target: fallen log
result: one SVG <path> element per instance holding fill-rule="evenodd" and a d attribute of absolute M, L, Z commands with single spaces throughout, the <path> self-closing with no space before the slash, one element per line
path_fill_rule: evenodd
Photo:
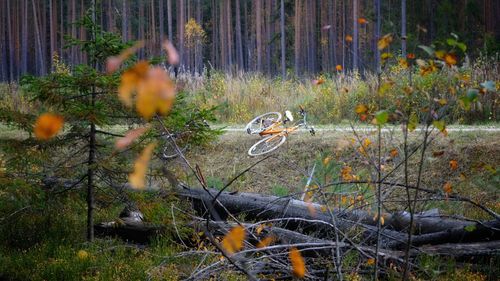
<path fill-rule="evenodd" d="M 313 237 L 294 231 L 274 226 L 267 226 L 258 231 L 260 225 L 256 224 L 242 223 L 249 235 L 247 241 L 255 246 L 259 240 L 272 235 L 275 239 L 272 245 L 281 245 L 288 246 L 293 245 L 302 250 L 303 255 L 309 257 L 330 257 L 332 254 L 332 249 L 339 248 L 341 253 L 353 249 L 363 253 L 368 257 L 372 257 L 375 253 L 375 247 L 367 245 L 356 245 L 345 242 L 341 242 L 337 243 L 330 240 Z M 436 256 L 447 256 L 457 258 L 462 258 L 500 255 L 500 241 L 494 241 L 467 243 L 447 243 L 439 245 L 426 245 L 414 248 L 410 252 L 410 257 L 416 257 L 422 254 Z M 131 222 L 128 220 L 120 220 L 116 221 L 101 223 L 94 226 L 97 236 L 112 236 L 119 237 L 126 241 L 143 244 L 149 242 L 155 237 L 164 233 L 166 227 L 154 225 L 142 222 Z M 196 233 L 203 231 L 210 231 L 212 235 L 221 237 L 225 235 L 227 231 L 238 224 L 218 221 L 209 221 L 207 229 L 207 220 L 200 219 L 196 219 L 189 224 L 194 229 Z M 401 263 L 404 257 L 404 252 L 399 250 L 394 250 L 382 247 L 379 251 L 380 258 L 385 261 Z M 269 249 L 247 249 L 245 253 L 268 251 L 279 250 L 277 251 L 287 250 L 287 247 L 282 247 L 276 246 Z"/>
<path fill-rule="evenodd" d="M 249 219 L 256 220 L 261 220 L 281 218 L 285 219 L 300 218 L 307 220 L 325 222 L 329 224 L 333 223 L 331 214 L 325 211 L 320 204 L 306 202 L 290 198 L 250 193 L 237 193 L 223 192 L 218 196 L 217 201 L 213 207 L 222 218 L 227 218 L 229 211 L 232 215 L 245 214 Z M 441 217 L 437 215 L 423 213 L 414 215 L 414 234 L 420 234 L 431 233 L 443 231 L 454 228 L 462 228 L 476 224 L 474 222 L 464 221 Z M 332 209 L 333 216 L 338 219 L 337 225 L 341 230 L 351 228 L 354 222 L 361 224 L 374 226 L 378 223 L 374 218 L 374 214 L 363 210 L 336 209 Z M 218 192 L 217 190 L 209 190 L 210 194 L 206 191 L 201 189 L 179 188 L 176 192 L 178 196 L 184 197 L 193 201 L 195 209 L 201 214 L 208 212 L 207 206 L 206 202 L 211 202 Z M 406 231 L 410 223 L 410 215 L 406 212 L 398 212 L 393 214 L 385 213 L 383 215 L 385 223 L 384 226 L 388 229 L 398 231 Z M 318 229 L 318 224 L 313 222 L 309 223 L 302 221 L 300 225 L 306 228 L 312 225 L 313 229 Z"/>

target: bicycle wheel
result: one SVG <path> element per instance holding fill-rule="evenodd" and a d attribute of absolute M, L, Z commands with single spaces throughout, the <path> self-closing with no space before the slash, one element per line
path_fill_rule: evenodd
<path fill-rule="evenodd" d="M 272 135 L 262 139 L 256 143 L 248 150 L 248 154 L 251 156 L 257 156 L 265 154 L 273 151 L 276 149 L 285 142 L 287 136 L 283 135 Z"/>
<path fill-rule="evenodd" d="M 170 137 L 166 137 L 166 142 L 164 147 L 163 148 L 162 155 L 163 159 L 170 159 L 175 158 L 180 155 L 179 154 L 173 142 L 175 139 L 173 136 L 168 136 Z M 183 154 L 187 148 L 187 145 L 183 145 L 179 146 L 179 150 L 180 149 Z"/>
<path fill-rule="evenodd" d="M 256 117 L 246 125 L 245 130 L 249 134 L 257 134 L 263 131 L 274 123 L 280 121 L 282 117 L 281 113 L 277 112 L 270 112 Z"/>

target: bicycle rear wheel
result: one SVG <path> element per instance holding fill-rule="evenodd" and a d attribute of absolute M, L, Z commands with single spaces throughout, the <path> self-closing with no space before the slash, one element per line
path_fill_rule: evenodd
<path fill-rule="evenodd" d="M 281 113 L 277 112 L 269 112 L 256 117 L 246 125 L 245 130 L 249 134 L 257 134 L 263 131 L 269 127 L 276 122 L 280 121 L 282 117 Z"/>
<path fill-rule="evenodd" d="M 269 153 L 275 150 L 284 143 L 286 139 L 286 135 L 272 135 L 262 139 L 256 143 L 248 150 L 248 154 L 251 156 L 257 156 Z"/>

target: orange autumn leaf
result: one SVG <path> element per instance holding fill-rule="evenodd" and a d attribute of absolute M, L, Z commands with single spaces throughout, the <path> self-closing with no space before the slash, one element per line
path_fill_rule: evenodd
<path fill-rule="evenodd" d="M 118 91 L 120 100 L 127 106 L 130 107 L 132 106 L 132 94 L 137 88 L 139 84 L 146 76 L 149 69 L 149 63 L 146 61 L 140 61 L 132 67 L 124 72 L 121 77 L 121 82 Z"/>
<path fill-rule="evenodd" d="M 446 64 L 450 67 L 457 64 L 457 56 L 455 54 L 451 53 L 448 53 L 444 55 L 444 60 Z"/>
<path fill-rule="evenodd" d="M 235 226 L 225 235 L 221 243 L 222 244 L 222 248 L 229 254 L 233 254 L 239 251 L 243 248 L 246 234 L 244 227 L 240 226 Z"/>
<path fill-rule="evenodd" d="M 264 248 L 269 246 L 275 241 L 275 237 L 272 235 L 266 237 L 257 243 L 256 247 L 259 248 Z"/>
<path fill-rule="evenodd" d="M 165 70 L 159 67 L 154 67 L 149 70 L 147 75 L 142 83 L 139 84 L 137 91 L 136 110 L 144 119 L 148 120 L 156 113 L 163 115 L 169 112 L 175 99 L 175 86 L 173 82 L 169 77 Z"/>
<path fill-rule="evenodd" d="M 149 143 L 143 150 L 140 155 L 136 160 L 134 164 L 134 170 L 129 176 L 129 182 L 131 186 L 135 189 L 143 189 L 145 186 L 145 177 L 150 159 L 151 159 L 152 153 L 157 143 Z"/>
<path fill-rule="evenodd" d="M 453 193 L 452 192 L 452 184 L 450 182 L 446 182 L 443 186 L 443 191 L 447 194 Z"/>
<path fill-rule="evenodd" d="M 346 35 L 345 37 L 345 41 L 348 42 L 352 42 L 353 41 L 353 37 L 350 35 Z"/>
<path fill-rule="evenodd" d="M 338 71 L 342 71 L 343 69 L 342 65 L 336 65 L 336 70 Z"/>
<path fill-rule="evenodd" d="M 176 49 L 172 43 L 168 40 L 167 40 L 163 42 L 163 47 L 167 53 L 168 59 L 169 64 L 173 65 L 177 65 L 180 61 L 180 57 Z"/>
<path fill-rule="evenodd" d="M 297 248 L 296 249 L 295 247 L 290 250 L 289 254 L 289 258 L 292 265 L 292 272 L 295 277 L 300 278 L 304 278 L 306 273 L 305 261 L 300 253 Z"/>
<path fill-rule="evenodd" d="M 399 154 L 398 150 L 395 148 L 393 148 L 390 152 L 391 157 L 394 158 L 398 156 Z"/>
<path fill-rule="evenodd" d="M 358 23 L 362 25 L 365 24 L 369 23 L 368 22 L 365 18 L 358 18 Z"/>
<path fill-rule="evenodd" d="M 450 168 L 453 170 L 459 169 L 458 168 L 458 161 L 456 160 L 450 160 L 449 163 Z"/>
<path fill-rule="evenodd" d="M 378 41 L 377 46 L 379 50 L 382 50 L 386 48 L 392 43 L 393 39 L 392 34 L 388 34 L 384 36 Z"/>
<path fill-rule="evenodd" d="M 144 127 L 133 129 L 127 132 L 124 137 L 118 139 L 115 144 L 116 149 L 121 150 L 127 147 L 135 140 L 145 133 L 149 128 L 149 126 L 145 126 L 147 127 Z"/>
<path fill-rule="evenodd" d="M 437 66 L 435 65 L 434 61 L 430 61 L 428 65 L 427 64 L 423 65 L 420 66 L 420 75 L 425 76 L 434 72 L 437 70 Z"/>
<path fill-rule="evenodd" d="M 37 139 L 42 140 L 47 140 L 53 137 L 63 128 L 64 120 L 62 116 L 50 113 L 45 113 L 40 115 L 36 121 L 34 127 L 34 133 Z"/>
<path fill-rule="evenodd" d="M 136 52 L 136 51 L 144 46 L 144 42 L 142 41 L 138 41 L 140 42 L 135 43 L 132 47 L 128 48 L 118 55 L 107 58 L 106 63 L 106 70 L 108 73 L 112 73 L 116 71 L 120 67 L 123 62 Z"/>
<path fill-rule="evenodd" d="M 411 59 L 410 60 L 417 58 L 416 57 L 414 53 L 408 53 L 407 55 L 407 59 Z"/>
<path fill-rule="evenodd" d="M 370 258 L 366 261 L 366 265 L 371 266 L 375 264 L 375 259 L 374 258 Z"/>
<path fill-rule="evenodd" d="M 325 79 L 320 77 L 320 78 L 313 80 L 312 83 L 314 85 L 320 85 L 324 83 L 325 83 Z"/>

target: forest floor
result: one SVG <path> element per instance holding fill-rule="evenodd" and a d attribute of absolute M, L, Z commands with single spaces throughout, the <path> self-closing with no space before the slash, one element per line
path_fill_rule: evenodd
<path fill-rule="evenodd" d="M 171 241 L 169 236 L 163 237 L 145 249 L 133 247 L 118 240 L 98 239 L 92 244 L 84 243 L 84 197 L 70 193 L 57 199 L 57 204 L 39 207 L 52 214 L 49 228 L 45 215 L 37 212 L 22 216 L 12 228 L 2 230 L 19 244 L 1 245 L 0 250 L 0 280 L 80 280 L 83 275 L 85 280 L 160 280 L 165 276 L 171 276 L 166 280 L 177 280 L 179 276 L 188 276 L 200 260 L 176 256 L 184 249 Z M 310 136 L 307 131 L 300 131 L 289 136 L 287 141 L 267 159 L 240 177 L 230 186 L 229 190 L 253 192 L 286 196 L 302 190 L 311 167 L 317 162 L 316 173 L 324 183 L 338 180 L 340 166 L 350 165 L 355 173 L 366 179 L 370 174 L 366 167 L 367 163 L 359 153 L 356 144 L 352 142 L 353 134 L 346 126 L 319 127 L 315 136 Z M 497 167 L 500 162 L 500 126 L 492 126 L 456 127 L 451 126 L 447 138 L 438 133 L 427 155 L 423 175 L 423 183 L 427 188 L 441 189 L 444 179 L 453 181 L 453 191 L 481 203 L 495 211 L 500 212 L 499 194 L 500 178 Z M 241 171 L 262 158 L 247 156 L 248 148 L 261 138 L 257 136 L 251 136 L 242 131 L 242 126 L 231 126 L 213 143 L 204 147 L 188 150 L 187 157 L 192 164 L 198 164 L 209 186 L 220 188 Z M 169 223 L 170 205 L 156 196 L 138 193 L 134 197 L 147 218 L 156 223 L 163 222 Z M 474 280 L 486 280 L 485 275 L 476 275 L 472 269 L 466 269 L 461 265 L 435 259 L 424 265 L 435 269 L 443 276 L 435 280 L 460 280 L 456 277 L 466 274 Z M 486 219 L 485 214 L 460 202 L 444 201 L 421 204 L 420 209 L 439 208 L 442 212 L 477 219 Z M 123 205 L 100 207 L 96 215 L 96 222 L 108 221 L 116 218 Z M 394 133 L 384 131 L 384 153 L 393 148 L 400 148 L 401 134 L 397 129 Z M 0 139 L 25 138 L 27 134 L 2 126 L 0 130 Z M 376 135 L 372 130 L 360 130 L 360 139 L 368 138 L 373 142 L 368 150 L 369 155 L 375 151 Z M 23 194 L 33 194 L 41 198 L 39 186 L 31 187 L 11 187 Z M 411 134 L 411 141 L 417 144 L 422 134 L 418 130 Z M 192 176 L 184 175 L 183 180 L 194 186 L 198 186 Z M 26 236 L 36 242 L 35 246 L 25 249 Z M 451 171 L 448 164 L 450 160 L 458 161 L 458 169 Z M 326 171 L 324 165 L 326 158 L 334 169 Z M 178 167 L 182 178 L 182 165 L 172 165 Z M 121 133 L 128 128 L 114 128 Z M 170 263 L 166 266 L 161 266 L 167 259 Z M 3 198 L 4 202 L 10 202 L 10 198 Z M 483 279 L 473 279 L 477 276 L 484 276 Z M 446 263 L 450 269 L 443 270 Z M 393 206 L 400 210 L 402 206 Z M 232 276 L 232 280 L 240 280 Z"/>
<path fill-rule="evenodd" d="M 311 136 L 307 131 L 300 131 L 296 134 L 291 135 L 281 147 L 272 153 L 272 157 L 260 163 L 242 176 L 230 186 L 230 190 L 262 193 L 283 196 L 302 191 L 313 163 L 317 164 L 315 177 L 319 176 L 324 177 L 321 181 L 335 181 L 340 176 L 340 167 L 350 165 L 355 173 L 368 177 L 367 162 L 359 153 L 350 128 L 333 126 L 318 129 L 315 136 Z M 499 194 L 500 178 L 497 165 L 500 161 L 500 128 L 496 126 L 483 126 L 473 127 L 464 126 L 460 127 L 450 127 L 448 136 L 437 135 L 426 156 L 423 174 L 425 186 L 432 189 L 441 189 L 445 178 L 453 183 L 453 191 L 484 203 L 496 211 L 500 211 Z M 190 161 L 200 166 L 209 185 L 219 189 L 241 171 L 262 158 L 248 156 L 247 150 L 261 138 L 247 134 L 239 127 L 230 127 L 215 143 L 207 147 L 190 151 L 187 156 Z M 398 148 L 401 154 L 402 133 L 396 132 L 384 132 L 385 140 L 382 153 L 387 155 L 392 148 Z M 370 138 L 372 144 L 368 151 L 368 155 L 374 155 L 376 136 L 373 130 L 359 130 L 360 139 Z M 339 167 L 329 174 L 325 172 L 324 161 L 327 157 Z M 416 143 L 422 136 L 418 130 L 410 135 L 410 139 Z M 450 170 L 449 163 L 452 159 L 458 162 L 458 169 Z M 402 171 L 395 172 L 395 178 L 401 177 Z M 447 209 L 451 206 L 427 206 Z M 479 214 L 463 213 L 462 215 L 476 216 Z M 394 163 L 387 163 L 387 172 Z M 409 162 L 417 162 L 416 156 Z"/>

